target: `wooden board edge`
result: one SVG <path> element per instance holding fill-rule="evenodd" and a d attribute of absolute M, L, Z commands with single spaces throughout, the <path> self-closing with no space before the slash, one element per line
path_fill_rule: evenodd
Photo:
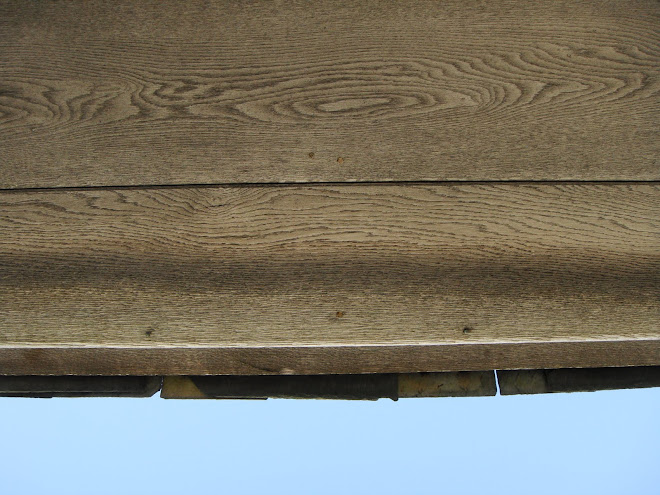
<path fill-rule="evenodd" d="M 494 396 L 497 392 L 495 373 L 491 371 L 471 371 L 465 372 L 415 373 L 390 374 L 324 375 L 280 375 L 168 376 L 164 377 L 160 397 L 167 399 L 265 399 L 269 398 L 367 400 L 410 398 L 484 396 Z"/>
<path fill-rule="evenodd" d="M 107 397 L 146 398 L 151 397 L 161 390 L 162 382 L 162 377 L 154 376 L 36 376 L 0 376 L 0 397 L 48 398 L 59 397 L 73 398 L 86 397 Z"/>
<path fill-rule="evenodd" d="M 616 367 L 660 365 L 660 338 L 599 341 L 511 342 L 468 344 L 451 344 L 285 347 L 169 347 L 163 348 L 107 347 L 0 347 L 0 375 L 288 375 L 398 373 L 493 370 Z"/>
<path fill-rule="evenodd" d="M 497 370 L 497 376 L 501 395 L 537 394 L 583 392 L 660 387 L 660 366 L 646 366 L 644 367 L 611 368 L 561 369 L 539 370 Z"/>

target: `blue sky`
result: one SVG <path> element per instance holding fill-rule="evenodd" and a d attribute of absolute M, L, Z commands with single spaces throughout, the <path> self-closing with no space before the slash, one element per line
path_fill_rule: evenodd
<path fill-rule="evenodd" d="M 161 399 L 0 399 L 0 494 L 179 494 L 183 493 L 310 494 L 491 494 L 559 495 L 660 494 L 660 388 L 589 393 L 502 397 L 382 400 L 375 402 L 275 400 L 259 401 L 168 401 Z"/>

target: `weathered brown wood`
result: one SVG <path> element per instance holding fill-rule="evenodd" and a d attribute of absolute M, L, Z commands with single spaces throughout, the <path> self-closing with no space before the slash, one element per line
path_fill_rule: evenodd
<path fill-rule="evenodd" d="M 380 345 L 232 347 L 186 346 L 131 347 L 78 345 L 42 346 L 1 346 L 0 351 L 0 374 L 24 375 L 30 373 L 50 374 L 151 375 L 158 373 L 169 375 L 213 375 L 219 373 L 233 375 L 399 373 L 409 373 L 413 370 L 432 371 L 462 371 L 492 369 L 543 367 L 547 368 L 617 366 L 657 366 L 660 361 L 660 341 L 657 337 L 643 339 L 633 336 L 619 340 L 598 341 L 588 340 L 521 342 L 499 342 L 468 344 L 400 344 Z"/>
<path fill-rule="evenodd" d="M 66 2 L 7 0 L 0 3 L 0 188 L 256 182 L 435 180 L 659 180 L 660 4 L 655 0 L 438 1 L 342 0 L 286 1 L 71 0 Z"/>
<path fill-rule="evenodd" d="M 357 373 L 647 365 L 660 365 L 660 184 L 598 184 L 379 185 L 193 188 L 41 192 L 8 192 L 0 194 L 0 374 L 152 374 Z"/>
<path fill-rule="evenodd" d="M 578 392 L 621 389 L 660 387 L 660 366 L 647 366 L 645 367 L 606 368 L 533 370 L 501 370 L 497 373 L 501 395 Z"/>
<path fill-rule="evenodd" d="M 485 371 L 469 372 L 462 371 L 458 372 L 434 373 L 413 373 L 397 374 L 398 398 L 448 397 L 487 396 L 493 396 L 497 394 L 496 375 L 494 371 Z"/>
<path fill-rule="evenodd" d="M 0 376 L 0 397 L 26 397 L 41 398 L 64 397 L 151 397 L 161 389 L 162 377 L 144 376 L 10 376 Z"/>
<path fill-rule="evenodd" d="M 278 398 L 372 400 L 387 398 L 394 400 L 401 398 L 432 397 L 494 396 L 497 390 L 494 371 L 476 372 L 383 374 L 336 375 L 236 376 L 170 376 L 164 378 L 160 397 L 168 399 L 255 399 Z"/>

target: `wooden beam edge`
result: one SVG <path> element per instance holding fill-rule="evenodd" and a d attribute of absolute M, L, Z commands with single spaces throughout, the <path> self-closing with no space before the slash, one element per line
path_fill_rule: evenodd
<path fill-rule="evenodd" d="M 111 347 L 0 347 L 0 375 L 264 375 L 305 375 L 328 374 L 397 373 L 523 369 L 584 368 L 643 366 L 660 366 L 660 338 L 603 341 L 513 342 L 463 344 L 433 344 L 411 345 L 248 347 L 171 347 L 161 348 Z"/>
<path fill-rule="evenodd" d="M 279 375 L 261 376 L 257 375 L 239 376 L 164 376 L 160 397 L 167 399 L 261 399 L 274 398 L 307 399 L 376 400 L 383 398 L 395 400 L 402 398 L 493 396 L 497 393 L 496 379 L 494 371 L 475 371 L 469 372 L 379 374 L 337 375 Z"/>
<path fill-rule="evenodd" d="M 501 395 L 539 394 L 556 393 L 587 392 L 610 390 L 660 387 L 660 366 L 647 366 L 645 367 L 608 368 L 564 369 L 536 370 L 497 370 L 497 378 Z"/>

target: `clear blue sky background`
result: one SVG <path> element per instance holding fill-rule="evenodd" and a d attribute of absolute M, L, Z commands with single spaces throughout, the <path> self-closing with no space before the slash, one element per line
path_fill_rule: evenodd
<path fill-rule="evenodd" d="M 157 399 L 0 399 L 0 491 L 2 495 L 37 494 L 261 494 L 460 494 L 553 495 L 660 494 L 660 388 L 590 393 L 483 398 L 382 400 L 375 402 L 270 400 L 264 401 L 172 401 Z"/>

